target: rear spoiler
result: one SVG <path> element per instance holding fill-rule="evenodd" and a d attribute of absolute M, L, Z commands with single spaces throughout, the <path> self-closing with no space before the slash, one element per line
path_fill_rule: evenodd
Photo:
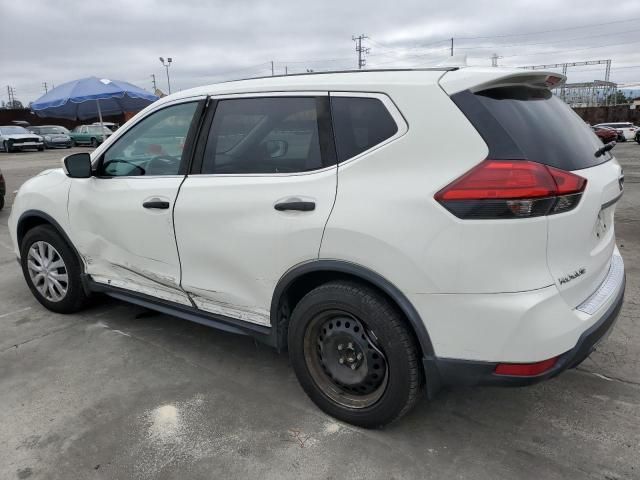
<path fill-rule="evenodd" d="M 447 72 L 440 79 L 439 84 L 447 94 L 451 95 L 466 90 L 477 92 L 491 88 L 515 86 L 528 86 L 536 88 L 545 88 L 552 89 L 562 85 L 567 80 L 564 75 L 548 71 L 535 71 L 513 68 L 508 69 L 491 67 L 480 68 L 476 67 L 471 67 Z"/>

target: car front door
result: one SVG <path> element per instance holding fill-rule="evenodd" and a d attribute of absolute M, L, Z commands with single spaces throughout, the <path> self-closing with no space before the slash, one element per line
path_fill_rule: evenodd
<path fill-rule="evenodd" d="M 330 119 L 328 93 L 311 93 L 292 96 L 277 94 L 267 96 L 219 99 L 210 109 L 200 144 L 206 146 L 201 157 L 195 156 L 193 174 L 188 176 L 181 187 L 174 214 L 177 241 L 182 265 L 182 288 L 189 293 L 197 307 L 205 311 L 263 325 L 270 325 L 269 310 L 275 285 L 284 273 L 294 265 L 317 258 L 324 228 L 335 200 L 337 181 L 337 171 Z"/>
<path fill-rule="evenodd" d="M 180 265 L 175 240 L 172 215 L 175 200 L 190 156 L 192 141 L 204 101 L 191 100 L 165 106 L 151 113 L 126 130 L 95 162 L 96 175 L 90 178 L 73 180 L 69 199 L 69 215 L 73 242 L 83 258 L 86 272 L 97 282 L 141 293 L 162 299 L 187 305 L 192 304 L 180 287 Z"/>

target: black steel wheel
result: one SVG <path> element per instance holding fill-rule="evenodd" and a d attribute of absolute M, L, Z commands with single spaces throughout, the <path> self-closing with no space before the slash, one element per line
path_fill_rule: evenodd
<path fill-rule="evenodd" d="M 318 384 L 328 397 L 338 404 L 348 408 L 363 408 L 375 404 L 383 394 L 387 384 L 388 376 L 387 366 L 384 354 L 375 343 L 375 333 L 369 330 L 357 319 L 343 310 L 323 312 L 312 319 L 305 333 L 304 344 L 305 363 L 314 381 Z"/>
<path fill-rule="evenodd" d="M 317 287 L 302 298 L 293 310 L 288 333 L 288 345 L 291 362 L 301 386 L 309 396 L 323 411 L 343 421 L 367 428 L 379 427 L 395 420 L 407 412 L 417 401 L 424 382 L 419 352 L 411 330 L 407 326 L 402 315 L 386 297 L 372 287 L 350 281 L 333 281 Z"/>

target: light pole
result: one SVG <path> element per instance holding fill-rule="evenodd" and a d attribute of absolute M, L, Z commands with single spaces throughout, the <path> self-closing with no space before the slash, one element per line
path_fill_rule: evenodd
<path fill-rule="evenodd" d="M 167 58 L 167 63 L 165 63 L 165 61 L 163 57 L 159 57 L 159 59 L 166 70 L 167 79 L 168 87 L 168 93 L 171 94 L 171 90 L 169 74 L 169 68 L 172 62 L 172 58 L 170 57 Z"/>

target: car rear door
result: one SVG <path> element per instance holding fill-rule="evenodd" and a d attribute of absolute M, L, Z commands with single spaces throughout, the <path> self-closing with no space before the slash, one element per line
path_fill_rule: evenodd
<path fill-rule="evenodd" d="M 294 265 L 317 258 L 324 228 L 335 200 L 337 181 L 337 170 L 330 121 L 328 92 L 303 92 L 293 94 L 267 93 L 258 95 L 227 97 L 212 102 L 201 138 L 202 149 L 194 162 L 193 173 L 186 178 L 180 190 L 174 213 L 176 236 L 182 267 L 182 287 L 201 310 L 267 326 L 273 290 L 280 277 Z"/>

